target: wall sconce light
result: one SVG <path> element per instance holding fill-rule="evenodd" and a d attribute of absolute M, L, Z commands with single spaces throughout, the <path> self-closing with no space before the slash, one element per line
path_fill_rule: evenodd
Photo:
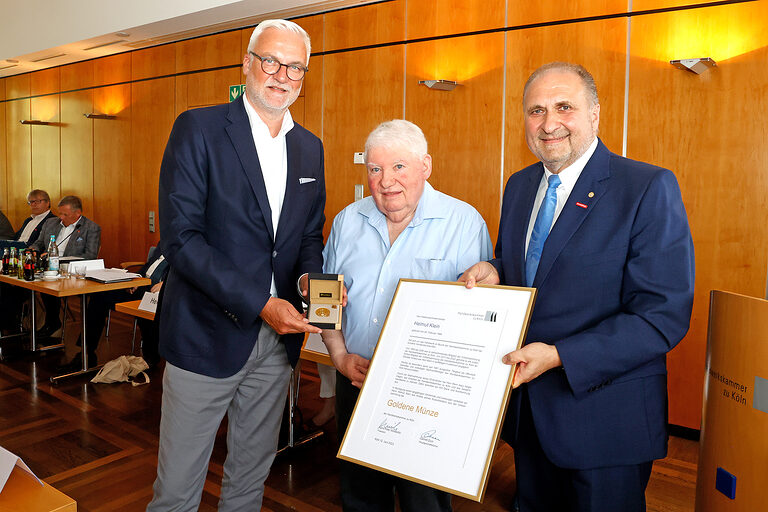
<path fill-rule="evenodd" d="M 458 84 L 456 81 L 452 81 L 439 79 L 437 80 L 422 80 L 417 82 L 426 86 L 431 89 L 449 91 L 455 89 L 456 86 L 462 84 Z"/>
<path fill-rule="evenodd" d="M 49 125 L 50 123 L 45 121 L 37 120 L 20 120 L 21 125 Z"/>
<path fill-rule="evenodd" d="M 671 60 L 670 64 L 680 69 L 690 71 L 696 74 L 700 74 L 712 67 L 716 67 L 716 63 L 712 58 L 706 57 L 704 58 L 683 59 L 677 60 Z"/>
<path fill-rule="evenodd" d="M 89 119 L 107 119 L 109 120 L 116 119 L 116 116 L 112 115 L 103 114 L 91 113 L 87 113 L 83 115 Z"/>

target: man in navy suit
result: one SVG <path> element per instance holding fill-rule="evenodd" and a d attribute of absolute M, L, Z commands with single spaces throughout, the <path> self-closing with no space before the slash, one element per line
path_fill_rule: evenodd
<path fill-rule="evenodd" d="M 27 202 L 30 208 L 30 216 L 26 218 L 18 231 L 11 235 L 12 240 L 24 242 L 29 246 L 36 241 L 45 222 L 56 217 L 50 209 L 50 196 L 45 190 L 33 189 L 27 194 Z M 3 329 L 19 328 L 19 320 L 22 310 L 22 303 L 27 300 L 27 291 L 20 288 L 2 283 L 0 287 L 0 309 L 2 313 L 0 324 Z"/>
<path fill-rule="evenodd" d="M 541 161 L 511 176 L 506 186 L 494 260 L 473 265 L 461 278 L 471 288 L 476 283 L 537 287 L 537 297 L 524 347 L 504 356 L 503 362 L 517 366 L 504 434 L 515 450 L 519 506 L 521 511 L 613 511 L 632 512 L 645 510 L 644 494 L 654 460 L 666 456 L 667 444 L 666 353 L 678 343 L 688 330 L 693 297 L 694 275 L 693 245 L 677 181 L 670 171 L 615 155 L 597 137 L 600 109 L 594 79 L 582 66 L 552 62 L 533 73 L 525 85 L 523 100 L 526 139 L 530 149 Z"/>
<path fill-rule="evenodd" d="M 256 26 L 242 64 L 247 83 L 245 95 L 233 103 L 183 112 L 175 122 L 162 160 L 159 189 L 160 222 L 164 253 L 170 264 L 160 308 L 160 353 L 167 361 L 164 377 L 158 469 L 150 511 L 190 511 L 198 508 L 216 433 L 225 413 L 228 417 L 227 454 L 218 511 L 260 510 L 265 481 L 276 451 L 279 430 L 289 382 L 290 365 L 297 363 L 304 332 L 322 332 L 301 315 L 301 295 L 306 289 L 306 273 L 322 271 L 322 234 L 325 198 L 323 146 L 319 139 L 293 121 L 288 108 L 298 97 L 310 55 L 310 40 L 305 31 L 291 21 L 267 20 Z"/>
<path fill-rule="evenodd" d="M 30 207 L 30 216 L 26 218 L 20 229 L 14 234 L 14 240 L 23 241 L 29 246 L 33 244 L 38 238 L 43 225 L 48 220 L 56 217 L 50 209 L 50 199 L 49 195 L 46 191 L 39 189 L 34 189 L 28 193 L 27 202 Z"/>

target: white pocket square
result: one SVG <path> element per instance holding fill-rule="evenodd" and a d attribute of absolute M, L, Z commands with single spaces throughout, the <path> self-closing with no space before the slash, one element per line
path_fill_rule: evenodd
<path fill-rule="evenodd" d="M 299 183 L 302 184 L 304 184 L 316 181 L 316 178 L 308 177 L 300 177 L 299 179 Z"/>

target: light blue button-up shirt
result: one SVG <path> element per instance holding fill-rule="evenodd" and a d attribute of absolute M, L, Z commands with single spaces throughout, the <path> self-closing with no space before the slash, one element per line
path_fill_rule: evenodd
<path fill-rule="evenodd" d="M 390 247 L 386 217 L 378 210 L 371 196 L 348 206 L 335 217 L 324 252 L 324 273 L 343 274 L 348 293 L 348 303 L 343 312 L 342 330 L 348 352 L 371 358 L 398 282 L 400 278 L 454 281 L 468 268 L 477 262 L 489 260 L 492 256 L 492 247 L 487 227 L 481 215 L 470 205 L 433 189 L 429 183 L 425 183 L 424 191 L 411 221 Z"/>

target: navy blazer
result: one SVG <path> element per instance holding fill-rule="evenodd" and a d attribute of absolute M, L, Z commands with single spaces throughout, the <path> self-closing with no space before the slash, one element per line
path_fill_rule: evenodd
<path fill-rule="evenodd" d="M 193 372 L 218 378 L 231 376 L 241 369 L 250 355 L 262 324 L 259 314 L 270 297 L 271 276 L 274 271 L 278 296 L 290 302 L 301 312 L 301 302 L 296 283 L 299 276 L 306 272 L 321 272 L 325 196 L 323 147 L 320 140 L 297 123 L 286 135 L 287 159 L 287 184 L 277 232 L 274 237 L 269 202 L 248 118 L 241 98 L 232 103 L 186 111 L 176 119 L 162 161 L 159 186 L 159 217 L 163 252 L 171 268 L 165 284 L 160 319 L 160 353 L 170 363 Z M 282 335 L 289 359 L 293 365 L 298 360 L 303 334 Z"/>
<path fill-rule="evenodd" d="M 689 327 L 694 287 L 694 251 L 688 223 L 677 181 L 671 171 L 614 155 L 600 141 L 573 189 L 547 239 L 533 285 L 538 291 L 526 342 L 539 341 L 556 345 L 564 366 L 545 373 L 527 384 L 535 426 L 545 453 L 559 467 L 582 469 L 639 463 L 665 457 L 667 441 L 666 353 L 682 339 Z M 504 284 L 523 286 L 526 233 L 534 201 L 544 168 L 539 162 L 511 176 L 506 185 L 494 263 Z M 514 444 L 521 394 L 516 390 L 508 410 L 505 438 Z"/>

